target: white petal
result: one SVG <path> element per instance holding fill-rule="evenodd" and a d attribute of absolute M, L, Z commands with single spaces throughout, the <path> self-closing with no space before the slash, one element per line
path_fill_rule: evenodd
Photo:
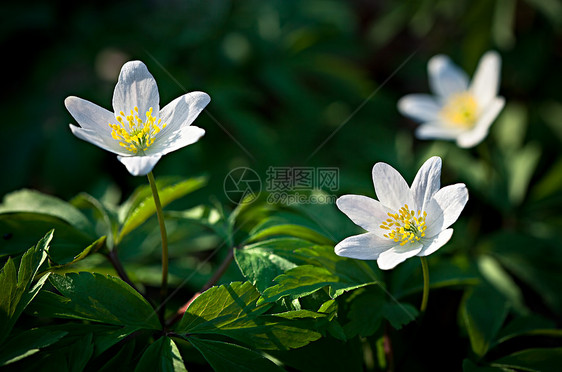
<path fill-rule="evenodd" d="M 98 132 L 91 130 L 83 128 L 78 127 L 70 124 L 70 128 L 73 134 L 77 137 L 83 140 L 91 143 L 107 151 L 118 154 L 123 155 L 128 155 L 128 152 L 119 146 L 117 141 L 112 140 L 111 142 L 104 141 L 100 136 Z"/>
<path fill-rule="evenodd" d="M 418 139 L 456 139 L 463 131 L 459 128 L 450 127 L 441 122 L 431 122 L 420 125 L 416 130 L 415 134 Z"/>
<path fill-rule="evenodd" d="M 335 246 L 335 253 L 340 256 L 357 259 L 366 260 L 376 260 L 382 252 L 393 247 L 396 243 L 389 239 L 379 237 L 372 233 L 366 233 L 364 234 L 357 235 L 346 238 Z"/>
<path fill-rule="evenodd" d="M 368 197 L 360 195 L 344 195 L 336 200 L 337 207 L 344 213 L 356 224 L 366 230 L 373 232 L 379 229 L 380 224 L 388 218 L 388 212 L 394 212 L 385 207 L 378 201 Z"/>
<path fill-rule="evenodd" d="M 109 126 L 110 123 L 114 124 L 118 124 L 113 113 L 93 103 L 75 96 L 70 96 L 65 99 L 64 103 L 67 109 L 81 127 L 86 129 L 95 131 L 101 136 L 111 138 L 111 129 Z"/>
<path fill-rule="evenodd" d="M 162 124 L 166 123 L 167 124 L 166 128 L 162 130 L 161 134 L 165 136 L 193 123 L 197 117 L 210 101 L 210 97 L 206 93 L 196 91 L 184 95 L 177 98 L 163 108 L 160 113 L 160 119 L 162 120 Z"/>
<path fill-rule="evenodd" d="M 502 97 L 498 97 L 493 99 L 491 104 L 487 107 L 480 117 L 474 128 L 472 130 L 465 132 L 458 136 L 457 141 L 457 146 L 464 148 L 470 148 L 482 142 L 487 135 L 490 127 L 505 105 L 505 99 Z"/>
<path fill-rule="evenodd" d="M 484 54 L 480 60 L 472 81 L 471 84 L 470 89 L 478 103 L 480 107 L 485 107 L 497 96 L 499 89 L 501 59 L 498 53 L 494 51 L 491 51 Z"/>
<path fill-rule="evenodd" d="M 379 162 L 374 165 L 372 172 L 373 181 L 376 194 L 380 202 L 385 206 L 395 211 L 396 211 L 406 204 L 410 206 L 414 206 L 414 201 L 408 185 L 402 176 L 391 166 L 385 163 Z"/>
<path fill-rule="evenodd" d="M 431 90 L 442 98 L 446 98 L 455 93 L 466 91 L 468 88 L 468 78 L 465 72 L 455 65 L 447 56 L 442 55 L 438 55 L 431 58 L 428 64 L 429 81 Z"/>
<path fill-rule="evenodd" d="M 153 116 L 157 117 L 159 110 L 159 95 L 157 85 L 155 80 L 148 70 L 145 64 L 140 61 L 131 61 L 122 66 L 119 78 L 114 90 L 113 101 L 113 106 L 116 116 L 121 110 L 126 115 L 130 115 L 130 111 L 134 109 L 134 107 L 138 107 L 140 120 L 145 120 L 147 111 L 151 106 L 153 109 Z"/>
<path fill-rule="evenodd" d="M 164 155 L 194 143 L 198 141 L 205 133 L 204 129 L 194 126 L 188 126 L 182 128 L 169 137 L 160 142 L 156 141 L 145 153 L 148 155 Z"/>
<path fill-rule="evenodd" d="M 426 205 L 432 197 L 440 188 L 440 181 L 442 162 L 440 157 L 434 156 L 427 160 L 418 171 L 411 187 L 416 204 L 416 209 L 424 210 Z"/>
<path fill-rule="evenodd" d="M 425 232 L 427 237 L 431 237 L 438 234 L 453 224 L 458 218 L 468 200 L 468 192 L 466 186 L 461 183 L 453 185 L 447 186 L 439 190 L 433 197 L 428 204 L 428 208 L 426 208 L 427 215 L 426 222 L 427 228 Z"/>
<path fill-rule="evenodd" d="M 426 94 L 411 94 L 401 98 L 398 102 L 398 110 L 404 115 L 416 121 L 421 122 L 434 121 L 438 119 L 438 116 L 442 106 L 436 101 L 434 97 Z"/>
<path fill-rule="evenodd" d="M 421 240 L 424 245 L 421 251 L 416 255 L 421 256 L 427 256 L 435 252 L 449 241 L 453 233 L 453 229 L 450 228 L 443 231 L 437 235 L 431 238 Z"/>
<path fill-rule="evenodd" d="M 143 176 L 151 172 L 154 167 L 161 157 L 160 155 L 154 155 L 152 156 L 118 156 L 118 160 L 124 164 L 131 175 L 136 176 Z"/>
<path fill-rule="evenodd" d="M 422 248 L 422 244 L 418 243 L 409 243 L 403 246 L 396 246 L 380 254 L 377 260 L 377 264 L 381 270 L 388 270 L 393 268 L 400 263 L 411 257 L 415 256 L 420 252 Z"/>

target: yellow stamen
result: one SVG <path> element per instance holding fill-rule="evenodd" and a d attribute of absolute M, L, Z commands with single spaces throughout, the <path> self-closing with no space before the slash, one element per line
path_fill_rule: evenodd
<path fill-rule="evenodd" d="M 427 212 L 419 210 L 416 212 L 410 209 L 406 203 L 396 214 L 388 213 L 389 219 L 387 219 L 381 223 L 380 228 L 386 230 L 390 230 L 390 233 L 382 235 L 385 237 L 403 246 L 408 243 L 413 243 L 418 242 L 425 236 Z"/>
<path fill-rule="evenodd" d="M 472 94 L 466 92 L 454 94 L 448 99 L 440 114 L 446 121 L 455 127 L 466 129 L 473 127 L 476 123 L 478 112 L 478 105 Z"/>
<path fill-rule="evenodd" d="M 156 118 L 152 115 L 153 109 L 151 106 L 145 114 L 146 120 L 143 121 L 138 115 L 139 111 L 138 107 L 134 107 L 134 109 L 130 110 L 130 115 L 125 115 L 123 111 L 120 111 L 116 119 L 119 124 L 109 123 L 109 126 L 112 130 L 111 135 L 113 139 L 117 140 L 122 147 L 135 154 L 140 151 L 142 153 L 154 143 L 155 137 L 161 130 L 165 128 L 167 124 L 161 125 L 161 118 L 156 123 Z"/>

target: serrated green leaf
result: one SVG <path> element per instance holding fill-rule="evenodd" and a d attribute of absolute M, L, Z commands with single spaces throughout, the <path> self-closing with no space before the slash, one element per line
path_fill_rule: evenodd
<path fill-rule="evenodd" d="M 34 328 L 12 336 L 9 342 L 3 345 L 0 351 L 0 365 L 6 365 L 17 361 L 34 354 L 43 348 L 53 344 L 59 340 L 69 332 L 62 331 L 54 331 L 38 328 Z"/>
<path fill-rule="evenodd" d="M 262 315 L 271 305 L 255 306 L 260 295 L 249 282 L 214 287 L 197 297 L 188 308 L 176 329 L 177 333 L 196 334 L 218 334 L 232 338 L 262 350 L 283 350 L 300 347 L 318 339 L 321 335 L 316 329 L 318 324 L 314 319 L 324 318 L 323 314 L 302 310 L 269 315 Z"/>
<path fill-rule="evenodd" d="M 259 297 L 259 293 L 255 289 L 250 282 L 235 282 L 228 285 L 224 285 L 213 287 L 199 295 L 189 306 L 176 328 L 176 332 L 187 333 L 192 333 L 202 329 L 212 329 L 221 327 L 237 319 L 249 316 L 257 316 L 267 310 L 268 306 L 256 307 L 256 302 Z"/>
<path fill-rule="evenodd" d="M 520 351 L 499 359 L 490 364 L 495 367 L 517 369 L 525 371 L 539 372 L 558 371 L 560 366 L 562 363 L 562 348 L 534 348 Z"/>
<path fill-rule="evenodd" d="M 62 275 L 52 274 L 50 281 L 63 296 L 59 296 L 49 292 L 42 293 L 34 307 L 37 313 L 42 307 L 51 314 L 58 317 L 80 319 L 117 325 L 150 329 L 161 329 L 158 318 L 150 304 L 136 291 L 120 279 L 95 273 L 81 272 Z"/>
<path fill-rule="evenodd" d="M 176 345 L 172 339 L 166 336 L 163 336 L 151 344 L 145 351 L 135 369 L 135 372 L 152 372 L 156 371 L 169 372 L 180 372 L 187 371 L 182 358 Z"/>
<path fill-rule="evenodd" d="M 143 187 L 142 191 L 138 191 L 135 195 L 133 199 L 124 206 L 121 213 L 123 223 L 118 237 L 118 241 L 122 241 L 123 237 L 139 226 L 156 213 L 156 209 L 152 195 L 147 193 Z M 200 177 L 179 182 L 159 189 L 158 191 L 161 203 L 163 207 L 175 200 L 188 194 L 204 186 L 207 182 L 205 177 Z"/>
<path fill-rule="evenodd" d="M 43 214 L 58 218 L 64 221 L 79 230 L 93 237 L 93 227 L 87 217 L 71 204 L 55 197 L 32 190 L 23 189 L 6 195 L 0 208 L 0 214 L 9 213 L 20 213 L 24 212 L 36 214 Z"/>
<path fill-rule="evenodd" d="M 186 339 L 200 352 L 213 368 L 216 372 L 227 372 L 234 371 L 245 372 L 264 371 L 284 371 L 271 361 L 260 354 L 256 352 L 238 345 L 224 342 L 203 339 L 191 336 Z"/>
<path fill-rule="evenodd" d="M 47 274 L 42 278 L 32 287 L 31 285 L 36 273 L 47 257 L 50 242 L 53 236 L 53 231 L 49 231 L 36 245 L 28 250 L 22 257 L 16 278 L 15 266 L 14 262 L 9 258 L 0 274 L 1 291 L 0 289 L 0 343 L 6 338 L 21 313 L 37 294 L 49 276 Z"/>
<path fill-rule="evenodd" d="M 274 302 L 283 297 L 288 296 L 292 299 L 303 297 L 309 295 L 322 288 L 329 286 L 329 291 L 330 297 L 335 298 L 348 291 L 368 285 L 376 284 L 376 281 L 361 282 L 340 274 L 339 272 L 335 273 L 331 272 L 325 268 L 309 265 L 303 265 L 294 268 L 275 278 L 276 285 L 268 288 L 263 292 L 263 296 L 259 302 Z"/>
<path fill-rule="evenodd" d="M 304 264 L 307 262 L 293 253 L 298 248 L 308 247 L 314 244 L 303 239 L 289 238 L 279 238 L 248 245 L 234 251 L 234 256 L 237 263 L 244 276 L 249 280 L 262 292 L 273 283 L 273 279 L 288 270 L 295 267 L 299 264 Z"/>
<path fill-rule="evenodd" d="M 491 344 L 502 325 L 508 313 L 509 305 L 504 298 L 500 295 L 492 288 L 486 285 L 480 285 L 471 289 L 465 294 L 460 307 L 461 317 L 463 320 L 468 333 L 472 349 L 476 355 L 483 356 L 488 350 Z"/>

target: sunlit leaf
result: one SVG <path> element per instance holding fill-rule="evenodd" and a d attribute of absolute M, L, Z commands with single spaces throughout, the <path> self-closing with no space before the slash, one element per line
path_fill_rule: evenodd
<path fill-rule="evenodd" d="M 39 268 L 43 263 L 47 257 L 50 242 L 53 236 L 53 231 L 49 231 L 43 239 L 38 242 L 36 246 L 29 249 L 22 257 L 17 274 L 15 265 L 13 260 L 9 259 L 0 273 L 0 343 L 7 337 L 14 324 L 22 312 L 34 298 L 42 287 L 49 275 L 45 275 L 32 286 L 32 282 Z"/>
<path fill-rule="evenodd" d="M 150 304 L 136 291 L 120 279 L 95 273 L 81 272 L 62 275 L 52 274 L 50 281 L 63 296 L 58 295 L 51 292 L 42 292 L 34 304 L 33 311 L 37 314 L 47 314 L 56 317 L 80 319 L 110 324 L 151 329 L 160 329 L 158 318 Z"/>
<path fill-rule="evenodd" d="M 37 191 L 24 189 L 7 194 L 4 198 L 3 202 L 0 206 L 0 213 L 21 213 L 23 212 L 48 215 L 62 220 L 79 230 L 93 237 L 93 227 L 87 217 L 71 204 L 55 197 L 41 193 Z"/>

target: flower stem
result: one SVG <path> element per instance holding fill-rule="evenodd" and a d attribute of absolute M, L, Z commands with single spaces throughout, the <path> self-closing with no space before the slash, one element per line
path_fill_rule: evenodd
<path fill-rule="evenodd" d="M 427 259 L 426 257 L 420 257 L 422 267 L 424 284 L 422 302 L 420 308 L 420 312 L 425 312 L 427 306 L 429 293 L 429 273 Z"/>
<path fill-rule="evenodd" d="M 154 177 L 151 171 L 147 174 L 153 196 L 155 204 L 157 216 L 160 228 L 162 244 L 162 283 L 160 293 L 162 302 L 160 308 L 160 315 L 162 319 L 165 312 L 165 300 L 167 295 L 168 277 L 168 251 L 167 236 L 163 213 L 162 207 L 158 193 Z"/>

